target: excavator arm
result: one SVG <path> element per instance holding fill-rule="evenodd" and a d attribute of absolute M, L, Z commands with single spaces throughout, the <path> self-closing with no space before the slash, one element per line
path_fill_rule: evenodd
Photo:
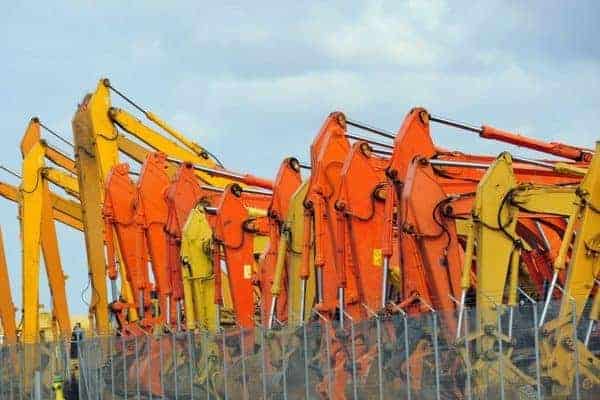
<path fill-rule="evenodd" d="M 217 204 L 215 211 L 216 215 L 214 220 L 213 243 L 216 252 L 222 250 L 226 264 L 236 321 L 241 328 L 254 328 L 254 323 L 255 300 L 254 298 L 253 281 L 255 266 L 254 251 L 254 240 L 253 236 L 259 234 L 266 235 L 266 228 L 259 219 L 267 216 L 267 210 L 251 207 L 248 203 L 244 204 L 242 188 L 235 184 L 231 184 L 226 187 Z M 220 257 L 213 257 L 214 275 L 220 274 L 221 268 Z M 223 295 L 218 292 L 220 284 L 217 280 L 217 289 L 215 295 L 216 303 L 221 306 Z M 221 323 L 217 321 L 217 327 Z"/>
<path fill-rule="evenodd" d="M 50 195 L 50 202 L 52 206 L 52 215 L 55 220 L 79 231 L 83 231 L 81 208 L 78 203 L 51 192 Z M 18 201 L 18 188 L 10 184 L 4 182 L 0 182 L 0 196 L 1 196 L 10 201 L 17 203 Z"/>
<path fill-rule="evenodd" d="M 590 300 L 591 293 L 600 274 L 600 143 L 596 142 L 596 151 L 588 170 L 576 192 L 577 200 L 575 204 L 576 212 L 570 217 L 559 254 L 555 261 L 555 268 L 557 272 L 565 267 L 567 252 L 571 248 L 571 255 L 567 268 L 567 277 L 564 288 L 564 295 L 560 305 L 558 316 L 542 326 L 544 363 L 544 372 L 553 382 L 553 395 L 564 395 L 571 392 L 577 366 L 583 377 L 582 387 L 592 393 L 596 392 L 600 382 L 598 375 L 600 362 L 596 356 L 590 353 L 586 346 L 574 336 L 574 326 L 580 321 L 586 305 Z M 593 306 L 590 316 L 592 321 L 598 318 L 598 288 L 595 297 L 591 302 Z"/>
<path fill-rule="evenodd" d="M 68 337 L 71 332 L 71 327 L 66 297 L 65 278 L 60 260 L 56 233 L 52 216 L 53 210 L 48 183 L 43 176 L 45 152 L 47 147 L 40 140 L 39 126 L 35 120 L 31 120 L 22 141 L 21 150 L 23 156 L 22 181 L 19 191 L 19 212 L 21 225 L 23 282 L 23 343 L 34 343 L 38 341 L 39 321 L 38 311 L 39 297 L 39 278 L 40 248 L 43 251 L 53 305 L 53 312 L 63 337 Z"/>
<path fill-rule="evenodd" d="M 293 194 L 301 184 L 301 178 L 299 162 L 293 158 L 286 158 L 281 164 L 276 178 L 272 197 L 268 208 L 269 238 L 269 242 L 267 248 L 259 260 L 258 281 L 261 291 L 261 301 L 264 307 L 261 307 L 262 315 L 261 321 L 266 326 L 270 326 L 273 320 L 272 316 L 276 316 L 279 321 L 287 321 L 287 313 L 285 301 L 277 304 L 276 297 L 272 297 L 272 288 L 276 266 L 284 220 L 287 214 L 290 199 Z"/>
<path fill-rule="evenodd" d="M 0 321 L 2 325 L 4 337 L 3 344 L 12 345 L 17 344 L 17 330 L 15 316 L 15 306 L 13 302 L 7 263 L 5 255 L 3 237 L 0 229 Z"/>

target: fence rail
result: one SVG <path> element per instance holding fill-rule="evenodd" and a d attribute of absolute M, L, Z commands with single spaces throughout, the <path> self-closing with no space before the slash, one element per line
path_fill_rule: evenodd
<path fill-rule="evenodd" d="M 562 395 L 575 399 L 593 398 L 598 392 L 598 354 L 600 350 L 600 332 L 596 326 L 585 347 L 588 323 L 568 317 L 558 322 L 559 304 L 551 303 L 545 321 L 554 321 L 540 327 L 541 304 L 523 301 L 518 307 L 497 306 L 493 323 L 482 324 L 475 309 L 465 309 L 459 334 L 455 333 L 457 314 L 437 311 L 410 317 L 402 314 L 375 316 L 367 320 L 355 321 L 348 317 L 342 328 L 338 322 L 317 321 L 294 327 L 285 326 L 267 330 L 230 330 L 214 335 L 203 332 L 183 332 L 141 337 L 102 337 L 84 338 L 72 343 L 45 343 L 34 345 L 2 346 L 0 353 L 0 399 L 54 399 L 53 385 L 63 383 L 66 399 L 110 399 L 322 399 L 539 399 Z"/>

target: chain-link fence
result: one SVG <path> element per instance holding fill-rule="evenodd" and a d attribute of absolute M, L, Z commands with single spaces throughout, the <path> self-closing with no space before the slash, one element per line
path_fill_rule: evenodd
<path fill-rule="evenodd" d="M 585 320 L 575 321 L 573 305 L 553 301 L 546 305 L 534 301 L 522 293 L 520 304 L 514 307 L 499 305 L 490 310 L 463 309 L 462 313 L 435 311 L 411 315 L 398 308 L 394 314 L 375 315 L 367 319 L 355 320 L 349 315 L 342 321 L 327 321 L 321 318 L 301 326 L 284 326 L 269 330 L 229 330 L 213 336 L 205 332 L 181 332 L 157 336 L 86 338 L 72 344 L 56 343 L 31 346 L 3 346 L 0 355 L 0 399 L 54 398 L 52 384 L 63 380 L 67 399 L 247 399 L 526 399 L 559 398 L 587 399 L 598 398 L 600 329 Z"/>

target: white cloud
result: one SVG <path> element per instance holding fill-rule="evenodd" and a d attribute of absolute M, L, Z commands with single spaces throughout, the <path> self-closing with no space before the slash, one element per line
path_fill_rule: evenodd
<path fill-rule="evenodd" d="M 138 63 L 156 61 L 162 59 L 165 55 L 165 50 L 160 40 L 155 38 L 154 39 L 146 38 L 139 38 L 132 43 L 131 48 L 132 53 L 133 61 Z"/>
<path fill-rule="evenodd" d="M 360 15 L 354 20 L 340 16 L 328 7 L 322 6 L 314 9 L 311 17 L 306 22 L 305 29 L 313 43 L 322 49 L 325 54 L 340 62 L 355 64 L 366 64 L 371 65 L 384 63 L 402 66 L 430 66 L 440 61 L 442 50 L 434 41 L 429 41 L 422 30 L 423 22 L 432 30 L 440 30 L 439 15 L 444 13 L 444 7 L 439 3 L 408 3 L 393 10 L 379 2 L 370 2 Z"/>
<path fill-rule="evenodd" d="M 316 103 L 333 105 L 360 106 L 368 97 L 364 96 L 367 86 L 362 78 L 351 72 L 334 71 L 312 72 L 278 78 L 244 79 L 229 78 L 225 79 L 219 79 L 209 84 L 208 88 L 212 98 L 224 98 L 231 104 L 244 104 L 254 107 L 275 107 L 280 108 L 291 107 L 295 109 L 309 107 L 313 107 Z"/>
<path fill-rule="evenodd" d="M 187 137 L 196 139 L 197 138 L 205 138 L 211 136 L 211 131 L 205 128 L 199 119 L 187 111 L 179 110 L 169 119 L 171 125 L 182 133 Z"/>

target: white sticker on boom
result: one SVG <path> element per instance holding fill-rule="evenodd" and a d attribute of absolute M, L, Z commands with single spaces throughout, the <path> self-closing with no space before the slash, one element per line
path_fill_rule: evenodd
<path fill-rule="evenodd" d="M 244 279 L 248 279 L 247 280 L 251 279 L 252 275 L 252 266 L 247 264 L 246 263 L 243 267 L 243 271 Z"/>

